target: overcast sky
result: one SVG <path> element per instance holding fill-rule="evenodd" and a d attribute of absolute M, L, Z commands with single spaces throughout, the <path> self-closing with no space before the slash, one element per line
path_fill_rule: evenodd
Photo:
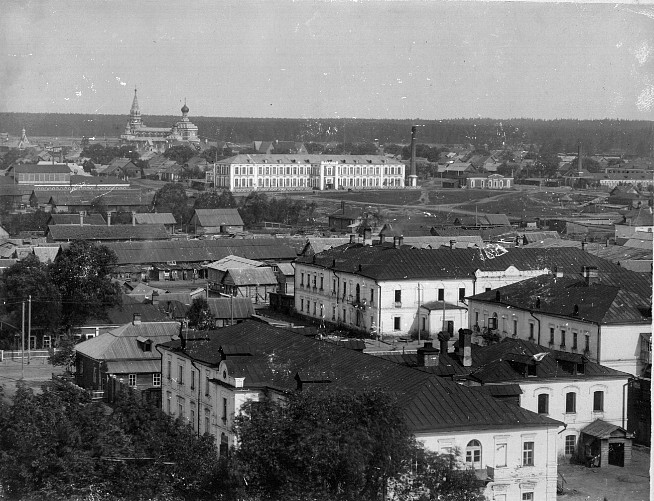
<path fill-rule="evenodd" d="M 33 1 L 4 0 L 0 22 L 0 111 L 128 114 L 136 85 L 143 117 L 154 114 L 178 115 L 186 97 L 191 116 L 413 118 L 435 119 L 465 117 L 597 118 L 654 119 L 654 6 L 629 4 L 402 1 L 323 2 L 266 0 L 252 1 L 85 0 Z"/>

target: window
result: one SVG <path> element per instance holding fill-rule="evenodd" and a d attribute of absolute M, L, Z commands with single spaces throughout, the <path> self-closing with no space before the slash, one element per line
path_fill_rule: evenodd
<path fill-rule="evenodd" d="M 401 322 L 401 317 L 394 317 L 394 330 L 400 330 Z"/>
<path fill-rule="evenodd" d="M 534 324 L 530 322 L 529 325 L 529 340 L 534 340 Z"/>
<path fill-rule="evenodd" d="M 167 414 L 170 415 L 171 415 L 171 403 L 172 397 L 171 392 L 167 392 L 166 406 Z"/>
<path fill-rule="evenodd" d="M 334 292 L 335 295 L 337 292 L 337 282 L 335 278 L 333 280 L 333 285 L 332 289 Z"/>
<path fill-rule="evenodd" d="M 193 370 L 191 370 L 191 387 L 190 385 L 191 390 L 194 390 L 195 388 L 195 371 Z"/>
<path fill-rule="evenodd" d="M 320 278 L 320 290 L 322 291 L 324 288 L 324 278 L 322 275 Z"/>
<path fill-rule="evenodd" d="M 553 345 L 555 341 L 554 337 L 555 331 L 554 327 L 550 327 L 550 338 L 549 343 Z"/>
<path fill-rule="evenodd" d="M 565 438 L 565 447 L 564 451 L 565 455 L 570 455 L 574 454 L 575 450 L 576 440 L 576 436 L 574 435 L 567 435 Z"/>
<path fill-rule="evenodd" d="M 172 364 L 171 360 L 168 360 L 167 363 L 167 379 L 170 380 L 171 380 L 172 368 L 171 369 Z"/>
<path fill-rule="evenodd" d="M 438 291 L 438 300 L 440 301 L 444 301 L 444 290 L 443 288 L 439 288 Z"/>
<path fill-rule="evenodd" d="M 496 459 L 495 461 L 496 467 L 507 467 L 507 443 L 502 442 L 496 444 Z"/>
<path fill-rule="evenodd" d="M 373 305 L 374 301 L 374 289 L 371 288 L 370 291 L 370 300 L 371 306 Z"/>
<path fill-rule="evenodd" d="M 576 350 L 578 345 L 578 334 L 577 332 L 573 332 L 572 349 Z"/>
<path fill-rule="evenodd" d="M 190 407 L 190 418 L 192 429 L 195 430 L 196 428 L 195 410 L 195 403 L 192 401 L 191 400 Z"/>
<path fill-rule="evenodd" d="M 534 466 L 534 441 L 527 441 L 523 443 L 523 457 L 522 466 Z"/>
<path fill-rule="evenodd" d="M 459 301 L 462 302 L 465 300 L 466 293 L 466 289 L 464 288 L 459 288 Z"/>
<path fill-rule="evenodd" d="M 183 365 L 179 365 L 178 368 L 178 381 L 177 381 L 179 385 L 183 385 L 184 383 L 184 367 Z"/>
<path fill-rule="evenodd" d="M 593 395 L 593 411 L 596 412 L 603 412 L 604 395 L 604 391 L 595 391 Z"/>
<path fill-rule="evenodd" d="M 574 392 L 570 392 L 566 393 L 566 408 L 565 412 L 568 413 L 576 413 L 576 393 Z"/>
<path fill-rule="evenodd" d="M 590 351 L 589 346 L 590 340 L 590 336 L 589 334 L 585 334 L 585 351 L 588 352 Z"/>
<path fill-rule="evenodd" d="M 466 456 L 465 460 L 466 462 L 466 466 L 470 467 L 474 469 L 481 469 L 481 443 L 477 440 L 473 440 L 468 443 L 466 450 Z"/>
<path fill-rule="evenodd" d="M 205 396 L 209 396 L 210 394 L 209 375 L 207 372 L 205 379 Z"/>
<path fill-rule="evenodd" d="M 513 334 L 516 335 L 517 335 L 518 331 L 518 323 L 517 319 L 513 319 Z"/>
<path fill-rule="evenodd" d="M 210 412 L 208 408 L 205 408 L 204 413 L 204 432 L 208 434 L 211 431 L 210 426 Z"/>
<path fill-rule="evenodd" d="M 395 294 L 394 295 L 395 299 L 395 303 L 401 303 L 401 290 L 395 290 Z"/>
<path fill-rule="evenodd" d="M 300 300 L 300 311 L 304 311 L 304 300 L 302 297 Z"/>
<path fill-rule="evenodd" d="M 522 501 L 533 501 L 534 499 L 534 493 L 532 492 L 523 492 L 522 495 Z"/>
<path fill-rule="evenodd" d="M 223 423 L 226 423 L 227 419 L 227 398 L 223 398 L 222 401 L 222 417 Z"/>
<path fill-rule="evenodd" d="M 561 332 L 561 347 L 565 347 L 566 345 L 566 331 L 562 329 Z"/>
<path fill-rule="evenodd" d="M 137 383 L 137 381 L 136 374 L 129 374 L 128 377 L 128 383 L 130 387 L 135 387 Z"/>
<path fill-rule="evenodd" d="M 304 285 L 304 273 L 301 273 L 301 277 L 300 286 L 303 287 Z"/>
<path fill-rule="evenodd" d="M 161 385 L 161 374 L 157 373 L 154 373 L 152 376 L 152 385 L 155 387 L 160 387 Z"/>
<path fill-rule="evenodd" d="M 44 337 L 43 335 L 43 348 L 47 348 L 47 349 L 51 348 L 51 336 L 49 336 L 45 335 Z"/>
<path fill-rule="evenodd" d="M 180 419 L 184 419 L 185 415 L 184 403 L 184 399 L 183 398 L 178 396 L 177 398 L 178 410 L 178 418 Z"/>
<path fill-rule="evenodd" d="M 538 413 L 541 414 L 548 414 L 549 412 L 549 394 L 545 393 L 543 393 L 538 395 Z"/>

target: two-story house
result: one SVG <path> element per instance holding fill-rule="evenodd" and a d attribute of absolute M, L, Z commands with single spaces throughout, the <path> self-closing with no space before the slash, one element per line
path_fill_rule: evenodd
<path fill-rule="evenodd" d="M 577 249 L 535 249 L 519 248 L 507 249 L 491 244 L 477 248 L 422 248 L 404 244 L 403 237 L 394 237 L 393 242 L 373 241 L 368 234 L 362 243 L 351 243 L 331 248 L 317 254 L 299 257 L 295 263 L 295 309 L 301 315 L 373 334 L 396 336 L 416 336 L 418 332 L 436 334 L 445 324 L 451 332 L 468 327 L 468 307 L 466 297 L 544 274 L 555 268 L 568 271 L 577 270 L 584 264 L 598 266 L 615 265 Z"/>
<path fill-rule="evenodd" d="M 256 401 L 264 398 L 283 399 L 286 394 L 317 386 L 327 389 L 355 391 L 381 389 L 397 395 L 409 426 L 418 440 L 431 450 L 447 452 L 457 449 L 461 451 L 461 466 L 475 469 L 485 485 L 484 493 L 490 498 L 514 501 L 527 499 L 555 501 L 556 495 L 557 462 L 556 451 L 557 432 L 562 425 L 558 420 L 495 399 L 489 395 L 429 373 L 415 370 L 326 341 L 310 338 L 253 320 L 207 333 L 199 333 L 161 345 L 163 374 L 162 387 L 164 412 L 187 422 L 199 433 L 210 433 L 223 453 L 236 444 L 233 429 L 234 419 L 247 399 Z"/>
<path fill-rule="evenodd" d="M 582 354 L 597 363 L 635 375 L 641 375 L 651 367 L 652 301 L 652 275 L 632 272 L 609 262 L 600 270 L 591 266 L 584 267 L 580 272 L 572 275 L 556 272 L 469 297 L 469 327 L 480 335 L 490 330 L 500 337 L 513 336 L 566 352 Z"/>

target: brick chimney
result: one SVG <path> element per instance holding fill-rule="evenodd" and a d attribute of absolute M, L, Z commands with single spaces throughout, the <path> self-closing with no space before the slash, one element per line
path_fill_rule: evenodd
<path fill-rule="evenodd" d="M 372 232 L 371 228 L 365 228 L 364 231 L 364 245 L 367 246 L 371 246 L 372 244 Z"/>
<path fill-rule="evenodd" d="M 380 245 L 385 243 L 385 235 L 381 234 L 379 236 L 379 243 Z"/>
<path fill-rule="evenodd" d="M 417 350 L 417 360 L 418 366 L 423 367 L 434 367 L 438 366 L 439 360 L 439 350 L 433 347 L 432 342 L 425 342 L 423 347 L 419 347 Z"/>
<path fill-rule="evenodd" d="M 84 212 L 82 211 L 81 210 L 79 214 L 80 218 L 80 226 L 83 226 L 84 222 Z"/>
<path fill-rule="evenodd" d="M 349 243 L 352 244 L 356 243 L 355 239 L 356 237 L 356 235 L 354 234 L 350 234 L 350 238 Z"/>
<path fill-rule="evenodd" d="M 456 242 L 456 240 L 450 240 L 449 243 L 450 249 L 454 249 Z"/>
<path fill-rule="evenodd" d="M 442 331 L 438 334 L 439 345 L 440 347 L 440 354 L 444 354 L 448 353 L 449 349 L 448 342 L 450 338 L 450 334 L 448 332 Z"/>
<path fill-rule="evenodd" d="M 469 329 L 459 329 L 459 351 L 458 353 L 464 367 L 469 367 L 472 365 L 471 348 L 471 343 L 472 331 Z"/>
<path fill-rule="evenodd" d="M 404 238 L 402 235 L 398 237 L 398 247 L 401 247 L 403 244 Z"/>
<path fill-rule="evenodd" d="M 140 325 L 141 323 L 141 313 L 134 313 L 133 316 L 133 325 Z"/>
<path fill-rule="evenodd" d="M 592 266 L 583 266 L 582 271 L 583 276 L 587 285 L 591 285 L 599 283 L 598 267 Z"/>
<path fill-rule="evenodd" d="M 395 236 L 393 238 L 393 247 L 395 248 L 399 247 L 398 246 L 399 237 Z"/>

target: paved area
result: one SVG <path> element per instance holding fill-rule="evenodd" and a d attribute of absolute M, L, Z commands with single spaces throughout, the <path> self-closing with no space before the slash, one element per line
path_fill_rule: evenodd
<path fill-rule="evenodd" d="M 625 468 L 614 466 L 610 466 L 603 468 L 588 468 L 584 466 L 561 463 L 558 470 L 565 480 L 564 487 L 564 494 L 558 496 L 558 501 L 645 501 L 650 499 L 650 448 L 634 446 L 631 466 Z"/>
<path fill-rule="evenodd" d="M 16 360 L 5 360 L 0 363 L 0 386 L 3 386 L 5 395 L 12 396 L 15 392 L 17 382 L 23 379 L 26 385 L 38 392 L 43 382 L 51 380 L 53 374 L 61 374 L 65 371 L 63 367 L 54 367 L 48 363 L 46 358 L 32 359 L 29 364 L 26 358 L 22 368 L 20 359 Z"/>

